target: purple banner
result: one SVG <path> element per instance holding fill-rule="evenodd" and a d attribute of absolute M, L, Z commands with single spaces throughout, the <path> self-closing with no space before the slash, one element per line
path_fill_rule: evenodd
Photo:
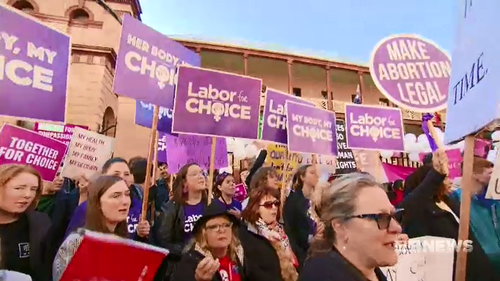
<path fill-rule="evenodd" d="M 179 135 L 178 137 L 170 135 L 165 135 L 167 140 L 166 145 L 168 149 L 168 155 L 167 160 L 169 173 L 177 173 L 182 166 L 189 163 L 197 163 L 203 170 L 209 170 L 210 164 L 211 153 L 212 137 L 208 137 L 191 135 Z M 228 167 L 227 145 L 225 138 L 216 138 L 217 140 L 216 145 L 214 170 Z"/>
<path fill-rule="evenodd" d="M 345 108 L 346 120 L 346 136 L 348 148 L 353 149 L 388 150 L 397 151 L 404 151 L 404 131 L 401 110 L 397 108 L 383 107 L 363 105 L 353 104 L 346 104 Z"/>
<path fill-rule="evenodd" d="M 66 99 L 68 80 L 68 68 L 70 53 L 70 38 L 66 35 L 39 22 L 34 20 L 22 12 L 0 5 L 0 115 L 57 122 L 65 122 Z"/>
<path fill-rule="evenodd" d="M 258 139 L 260 96 L 262 88 L 262 80 L 240 75 L 193 67 L 180 66 L 178 70 L 178 81 L 174 106 L 172 131 L 176 133 L 195 134 L 201 135 L 253 139 Z"/>
<path fill-rule="evenodd" d="M 119 50 L 117 59 L 115 77 L 113 85 L 113 91 L 117 94 L 168 108 L 173 108 L 175 76 L 176 74 L 176 67 L 184 64 L 200 66 L 200 57 L 194 52 L 188 49 L 181 44 L 156 31 L 129 15 L 125 13 L 124 18 Z"/>
<path fill-rule="evenodd" d="M 154 112 L 154 105 L 150 103 L 145 103 L 141 101 L 136 101 L 135 125 L 136 124 L 144 127 L 151 128 L 152 124 Z M 159 107 L 159 118 L 157 126 L 158 131 L 171 134 L 172 124 L 172 109 L 163 107 Z"/>
<path fill-rule="evenodd" d="M 418 112 L 435 112 L 445 109 L 447 105 L 448 92 L 451 69 L 451 61 L 449 56 L 434 43 L 416 36 L 410 35 L 396 35 L 381 40 L 375 47 L 371 57 L 370 72 L 373 80 L 379 91 L 383 94 L 391 101 L 402 108 Z"/>
<path fill-rule="evenodd" d="M 288 148 L 289 152 L 307 153 L 323 155 L 337 155 L 338 150 L 337 145 L 336 126 L 335 113 L 308 105 L 288 101 L 286 102 L 287 118 L 287 126 Z"/>
<path fill-rule="evenodd" d="M 286 101 L 292 101 L 313 106 L 313 104 L 297 97 L 273 89 L 267 88 L 266 99 L 263 116 L 264 121 L 262 127 L 262 132 L 261 139 L 282 144 L 287 144 L 286 115 Z"/>
<path fill-rule="evenodd" d="M 34 127 L 34 131 L 46 137 L 52 138 L 62 142 L 69 146 L 73 133 L 75 126 L 83 129 L 88 130 L 88 126 L 70 125 L 63 125 L 47 123 L 40 123 L 36 122 Z"/>
<path fill-rule="evenodd" d="M 157 157 L 157 161 L 161 163 L 167 163 L 167 134 L 166 134 L 162 132 L 158 132 L 158 149 L 157 153 L 158 153 Z"/>
<path fill-rule="evenodd" d="M 64 143 L 41 135 L 33 131 L 6 124 L 0 129 L 0 165 L 9 164 L 19 164 L 28 165 L 36 169 L 40 174 L 44 181 L 52 182 L 55 178 L 65 154 L 67 147 Z"/>

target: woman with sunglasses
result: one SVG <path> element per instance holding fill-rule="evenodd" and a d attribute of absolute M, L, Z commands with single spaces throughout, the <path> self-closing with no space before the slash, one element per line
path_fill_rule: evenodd
<path fill-rule="evenodd" d="M 240 237 L 245 253 L 245 260 L 252 264 L 251 268 L 253 269 L 250 274 L 252 280 L 267 281 L 296 281 L 298 276 L 296 269 L 298 266 L 298 260 L 293 252 L 286 234 L 283 228 L 279 223 L 279 190 L 265 187 L 259 187 L 251 190 L 248 205 L 242 213 L 242 217 L 247 226 L 241 229 Z"/>
<path fill-rule="evenodd" d="M 213 192 L 216 199 L 212 202 L 215 204 L 218 204 L 226 209 L 230 213 L 238 218 L 242 217 L 241 216 L 242 206 L 240 202 L 234 199 L 235 191 L 236 191 L 235 187 L 234 176 L 226 172 L 221 172 L 223 173 L 218 174 L 214 183 L 215 188 Z"/>
<path fill-rule="evenodd" d="M 397 256 L 395 247 L 402 229 L 398 222 L 393 217 L 396 212 L 381 185 L 376 182 L 374 178 L 369 175 L 358 173 L 352 173 L 338 178 L 326 188 L 322 189 L 321 200 L 317 208 L 321 221 L 325 226 L 325 233 L 321 236 L 316 236 L 310 247 L 310 256 L 301 271 L 299 280 L 306 281 L 385 281 L 386 279 L 379 267 L 391 266 L 397 264 Z"/>

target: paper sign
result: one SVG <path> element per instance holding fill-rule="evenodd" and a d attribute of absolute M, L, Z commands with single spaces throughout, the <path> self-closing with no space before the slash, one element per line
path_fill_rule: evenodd
<path fill-rule="evenodd" d="M 33 131 L 6 124 L 0 129 L 0 165 L 9 164 L 19 164 L 28 165 L 36 169 L 40 174 L 44 181 L 52 182 L 55 178 L 65 154 L 67 147 L 64 143 L 41 135 Z"/>
<path fill-rule="evenodd" d="M 452 281 L 453 276 L 454 246 L 455 242 L 453 239 L 438 237 L 426 236 L 422 237 L 410 239 L 407 246 L 398 248 L 398 263 L 394 266 L 381 268 L 382 272 L 386 275 L 387 281 Z"/>
<path fill-rule="evenodd" d="M 69 147 L 62 174 L 63 177 L 74 178 L 84 175 L 89 178 L 96 173 L 100 172 L 105 162 L 111 157 L 116 139 L 79 128 L 75 128 Z"/>
<path fill-rule="evenodd" d="M 166 135 L 166 145 L 168 152 L 167 157 L 168 169 L 169 173 L 174 174 L 178 172 L 180 168 L 186 164 L 193 163 L 197 163 L 203 170 L 208 170 L 210 166 L 211 151 L 212 141 L 212 137 L 207 137 L 192 135 L 185 135 L 179 134 L 179 136 Z M 226 168 L 228 166 L 227 145 L 225 138 L 216 138 L 216 147 L 215 154 L 214 169 Z"/>
<path fill-rule="evenodd" d="M 69 145 L 75 127 L 79 127 L 83 129 L 88 130 L 87 126 L 70 125 L 70 124 L 65 125 L 46 123 L 35 123 L 34 131 L 40 134 L 60 141 L 68 145 Z"/>

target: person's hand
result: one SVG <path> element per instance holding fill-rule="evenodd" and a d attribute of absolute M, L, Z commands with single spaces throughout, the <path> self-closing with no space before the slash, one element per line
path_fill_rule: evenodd
<path fill-rule="evenodd" d="M 85 193 L 87 190 L 88 185 L 90 184 L 90 180 L 88 179 L 86 175 L 83 174 L 77 178 L 77 186 L 79 190 L 80 193 Z"/>
<path fill-rule="evenodd" d="M 232 214 L 233 215 L 237 218 L 240 219 L 241 217 L 241 212 L 239 210 L 235 209 L 231 209 L 227 211 L 229 212 L 228 213 Z"/>
<path fill-rule="evenodd" d="M 443 149 L 439 149 L 433 153 L 432 164 L 434 169 L 438 172 L 444 175 L 448 174 L 448 158 L 445 151 Z"/>
<path fill-rule="evenodd" d="M 148 221 L 147 220 L 144 220 L 140 221 L 137 227 L 137 232 L 138 236 L 143 237 L 143 238 L 148 236 L 150 232 L 150 225 Z"/>
<path fill-rule="evenodd" d="M 56 192 L 60 190 L 61 189 L 64 182 L 64 180 L 59 174 L 52 183 L 52 191 Z"/>
<path fill-rule="evenodd" d="M 265 142 L 261 141 L 254 141 L 253 144 L 257 149 L 264 149 L 268 146 L 267 145 Z"/>
<path fill-rule="evenodd" d="M 220 264 L 218 260 L 214 260 L 214 259 L 210 257 L 206 257 L 202 260 L 201 260 L 197 267 L 195 271 L 195 279 L 198 281 L 211 281 L 214 275 L 219 268 Z"/>

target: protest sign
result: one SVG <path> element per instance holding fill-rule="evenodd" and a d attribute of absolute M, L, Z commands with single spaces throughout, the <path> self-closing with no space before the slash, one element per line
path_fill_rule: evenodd
<path fill-rule="evenodd" d="M 288 150 L 292 152 L 307 153 L 322 155 L 337 155 L 336 134 L 336 130 L 335 113 L 333 112 L 307 105 L 297 103 L 290 101 L 286 101 L 287 119 L 287 136 Z"/>
<path fill-rule="evenodd" d="M 347 146 L 352 149 L 369 149 L 378 150 L 405 151 L 404 146 L 404 131 L 401 110 L 397 108 L 383 107 L 365 105 L 351 104 L 346 104 L 345 107 L 347 133 L 346 132 Z"/>
<path fill-rule="evenodd" d="M 168 250 L 128 239 L 124 239 L 115 235 L 89 231 L 86 230 L 82 233 L 76 233 L 71 235 L 81 235 L 81 243 L 79 243 L 75 252 L 61 277 L 60 281 L 93 280 L 148 281 L 152 281 L 158 268 L 163 260 L 168 254 Z"/>
<path fill-rule="evenodd" d="M 478 131 L 500 117 L 500 112 L 498 108 L 500 104 L 500 89 L 498 85 L 496 72 L 500 71 L 500 48 L 495 28 L 500 18 L 500 2 L 493 0 L 485 0 L 483 1 L 468 1 L 458 7 L 457 21 L 453 53 L 452 75 L 450 79 L 449 95 L 446 116 L 446 129 L 444 137 L 445 144 L 449 144 L 459 140 L 468 135 Z"/>
<path fill-rule="evenodd" d="M 384 183 L 389 182 L 385 173 L 380 157 L 380 153 L 376 151 L 370 150 L 352 150 L 355 157 L 357 167 L 359 171 L 368 173 L 374 177 L 380 183 Z"/>
<path fill-rule="evenodd" d="M 154 30 L 126 13 L 124 17 L 121 37 L 119 51 L 117 58 L 115 77 L 113 85 L 113 92 L 128 97 L 167 108 L 173 108 L 174 90 L 174 86 L 176 79 L 176 67 L 180 65 L 191 65 L 198 66 L 201 64 L 199 55 L 185 47 L 181 44 Z"/>
<path fill-rule="evenodd" d="M 146 103 L 141 101 L 136 101 L 135 124 L 148 128 L 151 128 L 152 126 L 154 111 L 154 105 L 150 103 Z M 163 107 L 159 107 L 159 113 L 158 117 L 157 130 L 160 132 L 167 133 L 171 134 L 172 124 L 172 109 Z"/>
<path fill-rule="evenodd" d="M 391 101 L 402 108 L 418 112 L 435 112 L 445 109 L 448 96 L 448 91 L 451 68 L 451 61 L 448 55 L 434 43 L 426 39 L 413 35 L 395 35 L 383 39 L 376 45 L 371 55 L 370 70 L 371 76 L 379 91 Z"/>
<path fill-rule="evenodd" d="M 74 128 L 78 127 L 88 131 L 88 126 L 69 125 L 71 124 L 64 125 L 47 123 L 40 123 L 36 122 L 34 127 L 34 131 L 44 136 L 61 141 L 67 145 L 69 145 L 71 139 L 73 134 Z"/>
<path fill-rule="evenodd" d="M 340 120 L 336 120 L 337 145 L 338 153 L 336 159 L 336 168 L 332 173 L 339 174 L 346 174 L 354 172 L 357 170 L 357 166 L 353 152 L 348 146 L 346 140 L 346 128 L 344 124 L 344 121 Z"/>
<path fill-rule="evenodd" d="M 75 128 L 68 150 L 63 169 L 62 174 L 63 177 L 74 178 L 84 175 L 88 178 L 101 171 L 102 167 L 107 160 L 111 157 L 116 139 L 90 131 L 79 128 Z"/>
<path fill-rule="evenodd" d="M 409 240 L 406 245 L 399 245 L 396 250 L 398 257 L 398 263 L 394 266 L 381 268 L 388 281 L 396 281 L 400 280 L 409 281 L 453 281 L 453 272 L 454 254 L 457 248 L 457 243 L 454 239 L 428 236 L 417 237 Z"/>
<path fill-rule="evenodd" d="M 267 88 L 265 107 L 264 105 L 263 119 L 261 139 L 264 140 L 283 144 L 287 144 L 286 115 L 286 101 L 290 100 L 299 103 L 311 105 L 314 105 L 310 103 L 292 95 L 277 91 L 273 89 Z"/>
<path fill-rule="evenodd" d="M 463 176 L 462 175 L 462 169 L 463 157 L 461 152 L 459 148 L 455 149 L 445 150 L 448 160 L 448 166 L 449 172 L 448 176 L 451 180 L 452 179 Z M 424 158 L 428 153 L 419 153 L 420 162 L 423 162 Z"/>
<path fill-rule="evenodd" d="M 174 103 L 174 107 L 172 131 L 176 133 L 194 134 L 207 136 L 244 138 L 254 140 L 258 138 L 258 128 L 260 108 L 260 96 L 262 88 L 262 80 L 251 77 L 229 73 L 193 67 L 180 66 L 178 70 L 178 83 L 176 89 L 176 97 Z"/>
<path fill-rule="evenodd" d="M 0 165 L 9 164 L 19 164 L 28 165 L 36 169 L 40 174 L 44 181 L 52 182 L 55 178 L 67 148 L 65 144 L 59 141 L 41 135 L 33 131 L 6 124 L 0 129 Z"/>
<path fill-rule="evenodd" d="M 210 166 L 211 151 L 212 141 L 212 137 L 206 137 L 194 135 L 185 135 L 179 134 L 179 136 L 166 135 L 166 146 L 168 150 L 167 159 L 169 173 L 173 174 L 177 173 L 182 166 L 189 163 L 197 163 L 203 170 L 208 170 Z M 228 165 L 227 146 L 225 138 L 217 138 L 214 163 L 214 169 L 226 168 Z"/>
<path fill-rule="evenodd" d="M 167 143 L 166 145 L 167 139 L 167 134 L 160 132 L 158 132 L 158 142 L 157 161 L 160 163 L 167 163 Z"/>
<path fill-rule="evenodd" d="M 68 68 L 70 55 L 70 37 L 52 28 L 24 13 L 13 8 L 0 4 L 0 115 L 57 122 L 65 122 L 67 85 L 68 81 Z"/>

